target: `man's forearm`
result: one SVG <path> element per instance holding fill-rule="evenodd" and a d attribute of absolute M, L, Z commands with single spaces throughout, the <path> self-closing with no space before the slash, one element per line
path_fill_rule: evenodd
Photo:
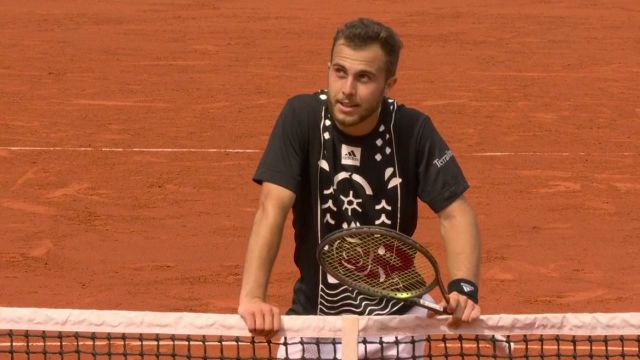
<path fill-rule="evenodd" d="M 250 236 L 246 253 L 240 300 L 247 299 L 256 299 L 265 300 L 267 288 L 273 265 L 278 253 L 281 241 L 285 220 L 295 200 L 294 193 L 280 186 L 265 182 L 262 186 L 259 204 Z"/>
<path fill-rule="evenodd" d="M 465 278 L 478 283 L 479 279 L 481 247 L 480 236 L 474 212 L 464 199 L 451 205 L 455 208 L 448 209 L 446 213 L 441 216 L 441 223 L 440 227 L 442 236 L 444 241 L 447 255 L 447 261 L 450 279 Z"/>
<path fill-rule="evenodd" d="M 282 236 L 284 220 L 280 221 L 281 216 L 272 210 L 268 210 L 263 208 L 258 211 L 255 218 L 253 228 L 250 237 L 246 254 L 240 298 L 258 298 L 264 300 L 266 296 L 267 287 L 273 265 L 277 256 Z"/>

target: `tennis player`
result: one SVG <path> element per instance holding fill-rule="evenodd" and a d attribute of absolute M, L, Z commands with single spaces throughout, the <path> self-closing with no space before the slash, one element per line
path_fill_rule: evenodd
<path fill-rule="evenodd" d="M 267 285 L 278 252 L 287 215 L 292 208 L 296 244 L 294 259 L 301 274 L 293 289 L 293 301 L 286 314 L 313 315 L 357 314 L 362 315 L 394 315 L 420 311 L 401 301 L 366 296 L 340 284 L 322 270 L 315 258 L 317 245 L 324 236 L 338 229 L 363 225 L 376 225 L 390 228 L 411 236 L 416 229 L 419 200 L 425 203 L 437 214 L 446 251 L 450 282 L 448 287 L 450 302 L 447 308 L 452 314 L 449 325 L 454 326 L 477 319 L 482 311 L 478 303 L 478 285 L 480 254 L 480 238 L 474 213 L 464 195 L 469 186 L 454 155 L 427 115 L 404 105 L 388 95 L 397 82 L 396 74 L 402 42 L 392 29 L 374 20 L 360 18 L 345 24 L 337 30 L 333 42 L 328 70 L 327 89 L 315 93 L 295 96 L 287 101 L 275 125 L 254 178 L 262 187 L 259 203 L 247 249 L 238 311 L 253 334 L 270 337 L 280 328 L 280 310 L 266 301 Z"/>

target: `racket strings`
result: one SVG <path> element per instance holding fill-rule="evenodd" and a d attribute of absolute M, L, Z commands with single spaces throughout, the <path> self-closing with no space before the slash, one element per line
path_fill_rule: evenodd
<path fill-rule="evenodd" d="M 411 297 L 425 293 L 436 278 L 436 274 L 433 266 L 429 260 L 408 243 L 383 234 L 361 233 L 353 233 L 337 238 L 322 250 L 326 268 L 342 280 L 355 284 L 366 287 L 371 291 L 384 295 L 398 297 Z"/>

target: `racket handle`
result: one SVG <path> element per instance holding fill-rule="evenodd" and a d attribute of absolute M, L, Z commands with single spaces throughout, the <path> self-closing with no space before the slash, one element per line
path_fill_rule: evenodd
<path fill-rule="evenodd" d="M 415 298 L 417 299 L 412 299 L 412 302 L 416 305 L 424 308 L 439 315 L 450 315 L 450 313 L 445 308 L 441 306 L 424 300 L 419 298 Z"/>

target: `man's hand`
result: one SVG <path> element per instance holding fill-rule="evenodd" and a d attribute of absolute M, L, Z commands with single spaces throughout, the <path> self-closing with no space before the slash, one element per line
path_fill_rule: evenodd
<path fill-rule="evenodd" d="M 456 292 L 449 293 L 449 304 L 443 301 L 439 304 L 451 314 L 451 317 L 447 323 L 447 326 L 454 328 L 458 327 L 463 323 L 469 323 L 478 319 L 481 314 L 481 310 L 480 306 L 469 299 L 467 297 Z M 427 317 L 431 318 L 436 316 L 434 312 L 429 312 Z"/>
<path fill-rule="evenodd" d="M 267 339 L 272 338 L 280 328 L 280 310 L 276 307 L 269 304 L 260 299 L 247 299 L 240 302 L 238 309 L 238 313 L 247 325 L 249 331 L 255 336 L 263 336 Z"/>
<path fill-rule="evenodd" d="M 452 314 L 452 316 L 447 325 L 454 328 L 459 326 L 463 323 L 469 323 L 479 318 L 481 314 L 481 307 L 465 296 L 453 291 L 449 296 L 450 302 L 446 307 L 448 312 Z"/>

